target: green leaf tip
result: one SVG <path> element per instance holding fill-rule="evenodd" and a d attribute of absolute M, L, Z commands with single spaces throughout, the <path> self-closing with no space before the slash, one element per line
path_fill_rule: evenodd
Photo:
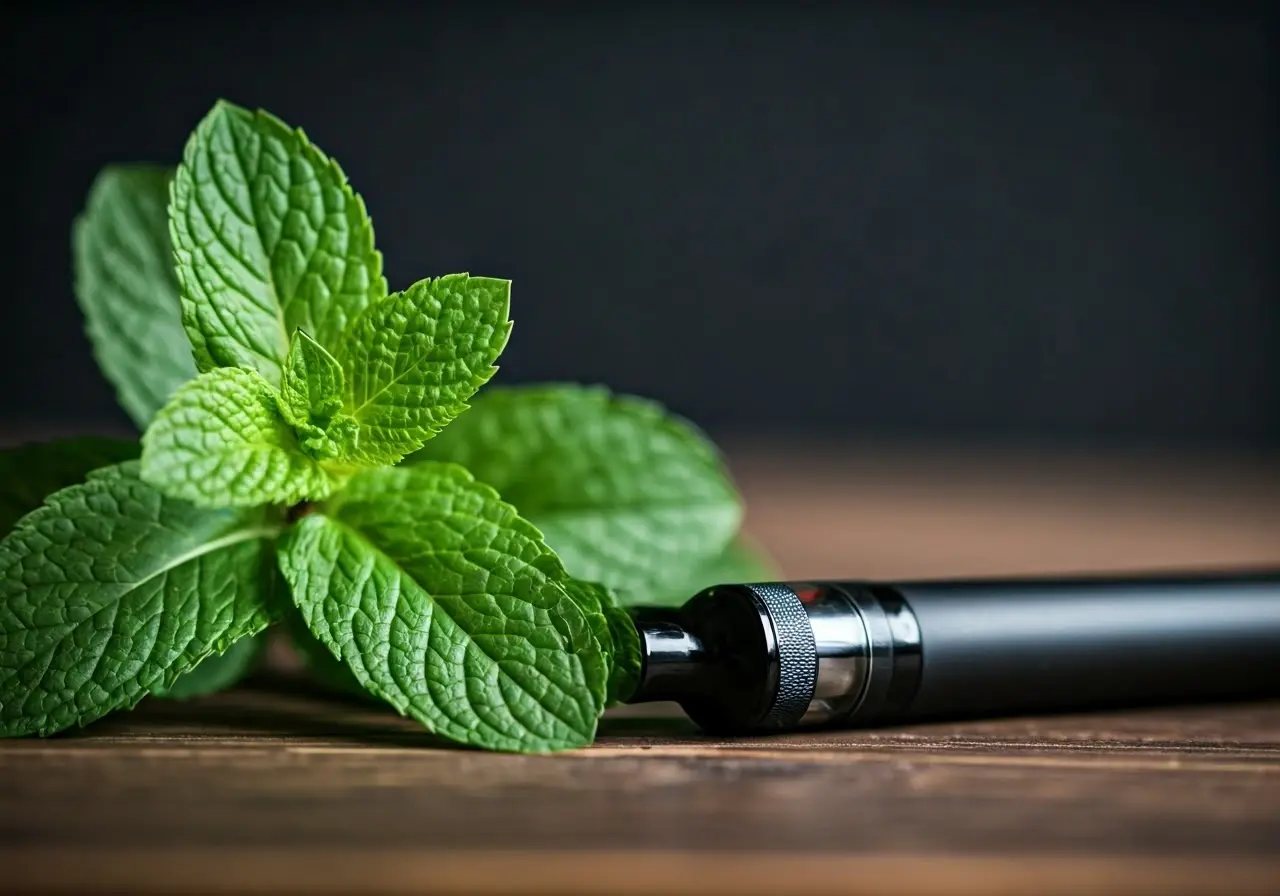
<path fill-rule="evenodd" d="M 464 272 L 421 281 L 362 312 L 346 333 L 338 356 L 346 379 L 346 412 L 359 423 L 361 433 L 354 459 L 367 465 L 394 464 L 429 441 L 466 409 L 471 398 L 496 372 L 495 362 L 506 345 L 510 332 L 510 280 L 470 276 Z"/>
<path fill-rule="evenodd" d="M 623 604 L 639 603 L 648 606 L 664 606 L 679 607 L 695 594 L 712 586 L 733 583 L 765 582 L 778 580 L 781 576 L 776 564 L 754 541 L 741 533 L 718 554 L 709 558 L 677 583 L 663 590 L 620 594 Z"/>
<path fill-rule="evenodd" d="M 232 643 L 222 652 L 210 654 L 191 670 L 181 675 L 169 685 L 153 690 L 152 695 L 171 700 L 186 700 L 209 695 L 228 689 L 249 675 L 261 659 L 267 648 L 268 639 L 265 634 L 240 638 Z"/>
<path fill-rule="evenodd" d="M 302 330 L 296 330 L 286 362 L 283 385 L 280 396 L 280 410 L 296 431 L 303 452 L 320 461 L 349 457 L 355 453 L 358 444 L 359 426 L 355 419 L 341 412 L 345 391 L 345 379 L 341 367 L 329 352 Z"/>
<path fill-rule="evenodd" d="M 198 125 L 188 141 L 172 185 L 169 212 L 177 273 L 182 293 L 183 320 L 200 370 L 245 366 L 256 370 L 274 386 L 280 386 L 291 333 L 301 327 L 323 346 L 333 349 L 352 318 L 387 295 L 381 255 L 374 247 L 373 227 L 362 200 L 351 188 L 341 168 L 309 141 L 304 133 L 263 110 L 252 111 L 220 100 Z"/>

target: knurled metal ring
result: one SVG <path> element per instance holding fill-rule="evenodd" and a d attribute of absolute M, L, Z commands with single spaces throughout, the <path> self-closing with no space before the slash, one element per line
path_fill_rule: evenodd
<path fill-rule="evenodd" d="M 803 604 L 792 590 L 774 584 L 752 584 L 747 586 L 764 606 L 772 623 L 779 659 L 779 678 L 777 691 L 773 704 L 760 724 L 762 728 L 793 728 L 807 710 L 814 694 L 817 668 L 816 646 L 813 631 Z"/>

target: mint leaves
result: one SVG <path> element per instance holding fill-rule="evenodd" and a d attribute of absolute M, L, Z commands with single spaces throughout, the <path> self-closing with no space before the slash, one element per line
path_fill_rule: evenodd
<path fill-rule="evenodd" d="M 287 358 L 281 395 L 283 400 L 281 410 L 296 424 L 327 422 L 341 410 L 345 393 L 345 380 L 341 366 L 325 349 L 305 332 L 296 331 Z"/>
<path fill-rule="evenodd" d="M 304 453 L 318 461 L 354 455 L 359 432 L 356 420 L 342 412 L 345 389 L 345 379 L 341 366 L 327 351 L 304 332 L 296 331 L 287 360 L 278 409 L 295 428 Z"/>
<path fill-rule="evenodd" d="M 257 371 L 235 368 L 220 368 L 205 373 L 179 389 L 143 435 L 142 471 L 145 479 L 171 496 L 205 506 L 252 506 L 270 503 L 290 504 L 325 497 L 335 488 L 336 479 L 300 448 L 297 435 L 284 418 L 273 389 Z"/>
<path fill-rule="evenodd" d="M 685 583 L 708 558 L 721 552 L 737 530 L 741 517 L 740 501 L 713 446 L 694 429 L 646 400 L 609 394 L 605 389 L 557 385 L 526 388 L 488 390 L 469 412 L 413 458 L 451 461 L 466 467 L 512 502 L 539 528 L 573 574 L 621 591 L 628 599 L 646 602 L 652 595 Z"/>
<path fill-rule="evenodd" d="M 608 690 L 608 697 L 610 705 L 626 702 L 637 689 L 643 669 L 643 659 L 639 634 L 628 613 L 617 606 L 605 606 L 605 615 L 610 634 L 612 669 L 610 675 Z"/>
<path fill-rule="evenodd" d="M 167 210 L 168 184 L 172 169 L 155 166 L 113 166 L 104 170 L 93 183 L 85 212 L 76 219 L 73 229 L 73 255 L 76 292 L 98 364 L 116 389 L 121 404 L 138 426 L 143 428 L 178 386 L 196 374 L 190 346 L 183 336 L 179 314 L 179 288 L 173 265 Z"/>
<path fill-rule="evenodd" d="M 584 615 L 559 582 L 564 573 L 537 531 L 463 469 L 449 465 L 422 465 L 412 469 L 370 471 L 354 478 L 345 491 L 288 532 L 281 553 L 281 566 L 309 628 L 347 664 L 362 685 L 432 731 L 457 742 L 495 749 L 545 751 L 588 744 L 605 697 L 608 669 Z"/>
<path fill-rule="evenodd" d="M 222 691 L 236 684 L 250 672 L 260 659 L 267 646 L 267 639 L 262 635 L 241 638 L 233 643 L 221 654 L 216 653 L 209 656 L 188 672 L 179 676 L 171 685 L 154 688 L 152 692 L 155 696 L 175 700 L 186 700 Z"/>
<path fill-rule="evenodd" d="M 96 719 L 112 710 L 131 706 L 152 689 L 164 688 L 207 656 L 265 628 L 272 619 L 262 590 L 271 575 L 269 542 L 281 529 L 262 511 L 203 510 L 165 497 L 140 480 L 135 461 L 92 472 L 86 482 L 56 492 L 0 543 L 0 735 L 47 734 Z"/>
<path fill-rule="evenodd" d="M 170 220 L 182 296 L 183 320 L 201 371 L 220 366 L 253 368 L 278 387 L 293 331 L 300 328 L 329 349 L 335 346 L 352 318 L 387 294 L 380 254 L 374 249 L 372 226 L 361 199 L 353 192 L 340 168 L 297 131 L 263 110 L 254 112 L 220 101 L 192 133 L 173 183 Z"/>
<path fill-rule="evenodd" d="M 609 705 L 625 702 L 637 685 L 641 666 L 639 635 L 627 612 L 616 604 L 610 592 L 600 584 L 580 580 L 568 579 L 562 582 L 564 588 L 586 615 L 588 624 L 611 668 L 607 690 L 607 701 Z"/>
<path fill-rule="evenodd" d="M 176 172 L 161 166 L 110 167 L 100 175 L 74 228 L 75 288 L 99 364 L 143 434 L 140 443 L 89 438 L 0 450 L 0 735 L 49 734 L 133 705 L 145 696 L 191 700 L 238 684 L 262 659 L 269 625 L 279 623 L 315 678 L 328 688 L 385 702 L 444 741 L 490 749 L 545 753 L 590 744 L 602 709 L 632 695 L 644 670 L 639 634 L 621 602 L 673 602 L 714 578 L 761 570 L 736 539 L 741 503 L 714 447 L 695 428 L 648 401 L 566 384 L 482 390 L 510 336 L 510 281 L 461 273 L 423 280 L 388 294 L 369 216 L 338 165 L 299 132 L 267 113 L 218 102 L 190 136 Z"/>
<path fill-rule="evenodd" d="M 508 319 L 510 282 L 457 274 L 420 282 L 372 307 L 357 319 L 344 338 L 340 355 L 347 378 L 347 409 L 360 425 L 360 442 L 355 456 L 366 464 L 393 464 L 417 449 L 467 408 L 467 401 L 495 372 L 494 362 L 505 346 L 512 325 Z"/>

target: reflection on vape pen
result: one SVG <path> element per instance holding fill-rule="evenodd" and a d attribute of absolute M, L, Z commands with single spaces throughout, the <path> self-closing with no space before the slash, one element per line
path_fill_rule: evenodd
<path fill-rule="evenodd" d="M 802 720 L 802 724 L 819 724 L 836 719 L 851 711 L 860 700 L 867 681 L 870 661 L 867 648 L 868 638 L 860 614 L 841 594 L 823 586 L 796 585 L 797 592 L 809 595 L 804 604 L 814 635 L 817 660 L 817 673 L 813 698 Z"/>

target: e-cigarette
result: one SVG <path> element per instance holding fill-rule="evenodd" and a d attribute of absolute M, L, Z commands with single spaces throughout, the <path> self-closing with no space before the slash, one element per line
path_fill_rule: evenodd
<path fill-rule="evenodd" d="M 676 701 L 700 727 L 719 734 L 785 730 L 810 726 L 864 726 L 948 717 L 1013 715 L 1175 702 L 1198 702 L 1280 695 L 1280 573 L 1167 578 L 951 581 L 888 584 L 869 582 L 797 582 L 722 585 L 700 592 L 679 609 L 640 609 L 633 614 L 641 638 L 644 664 L 640 685 L 629 702 Z"/>

